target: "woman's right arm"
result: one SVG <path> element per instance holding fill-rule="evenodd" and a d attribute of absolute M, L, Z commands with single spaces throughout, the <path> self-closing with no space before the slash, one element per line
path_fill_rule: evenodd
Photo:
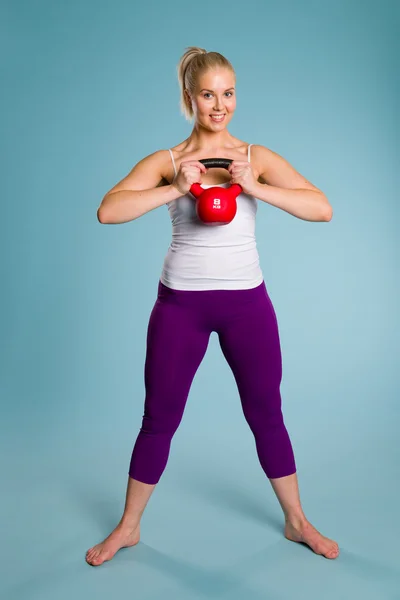
<path fill-rule="evenodd" d="M 130 173 L 106 193 L 97 211 L 97 217 L 100 223 L 117 224 L 134 220 L 156 208 L 178 198 L 182 195 L 175 187 L 170 184 L 161 186 L 164 176 L 167 155 L 165 150 L 159 150 L 143 159 L 134 166 Z"/>

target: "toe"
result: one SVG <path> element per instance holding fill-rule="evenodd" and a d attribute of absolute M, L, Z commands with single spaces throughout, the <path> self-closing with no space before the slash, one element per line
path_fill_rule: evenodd
<path fill-rule="evenodd" d="M 99 555 L 97 554 L 93 556 L 92 556 L 90 560 L 91 564 L 98 564 L 99 559 Z"/>
<path fill-rule="evenodd" d="M 106 559 L 107 561 L 107 556 L 102 552 L 100 552 L 93 558 L 92 563 L 96 565 L 102 564 Z"/>

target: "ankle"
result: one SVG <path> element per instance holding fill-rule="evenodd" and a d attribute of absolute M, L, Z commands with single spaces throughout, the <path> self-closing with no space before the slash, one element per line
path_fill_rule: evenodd
<path fill-rule="evenodd" d="M 307 520 L 303 512 L 295 512 L 293 513 L 286 513 L 285 516 L 285 522 L 290 524 L 297 528 L 307 523 Z"/>
<path fill-rule="evenodd" d="M 140 526 L 140 517 L 136 516 L 123 516 L 120 521 L 119 525 L 124 528 L 135 529 Z"/>

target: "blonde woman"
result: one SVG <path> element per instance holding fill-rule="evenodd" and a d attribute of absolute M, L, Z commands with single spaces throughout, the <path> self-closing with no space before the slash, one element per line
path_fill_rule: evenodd
<path fill-rule="evenodd" d="M 193 130 L 188 138 L 170 149 L 157 151 L 138 162 L 127 176 L 114 186 L 104 197 L 98 210 L 98 218 L 101 223 L 122 223 L 134 220 L 157 207 L 167 206 L 172 222 L 172 241 L 165 258 L 156 300 L 149 320 L 145 366 L 145 389 L 144 416 L 131 457 L 124 513 L 116 528 L 104 541 L 89 549 L 86 554 L 87 563 L 97 566 L 112 558 L 120 548 L 137 544 L 140 537 L 140 520 L 151 495 L 167 464 L 172 437 L 180 424 L 192 381 L 205 354 L 211 332 L 216 331 L 224 355 L 235 377 L 245 418 L 254 435 L 258 459 L 282 507 L 285 522 L 284 535 L 288 540 L 305 543 L 316 553 L 332 559 L 340 554 L 337 543 L 320 534 L 307 519 L 301 506 L 293 448 L 282 416 L 280 388 L 282 372 L 281 350 L 276 315 L 263 278 L 255 238 L 255 221 L 258 199 L 304 220 L 321 222 L 331 220 L 332 209 L 324 193 L 309 182 L 282 157 L 262 145 L 246 143 L 229 134 L 228 127 L 236 109 L 235 72 L 230 62 L 219 53 L 190 46 L 183 55 L 178 66 L 182 111 L 189 120 L 194 119 Z M 229 224 L 211 227 L 199 221 L 190 187 L 199 180 L 206 187 L 239 184 L 243 190 L 237 198 L 237 213 Z M 207 169 L 199 160 L 218 157 L 232 159 L 228 169 Z M 228 417 L 221 419 L 221 427 L 227 427 Z"/>

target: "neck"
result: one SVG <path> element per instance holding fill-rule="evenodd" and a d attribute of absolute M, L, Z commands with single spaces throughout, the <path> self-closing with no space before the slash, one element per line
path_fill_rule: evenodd
<path fill-rule="evenodd" d="M 187 138 L 185 150 L 189 152 L 196 151 L 210 153 L 214 152 L 216 154 L 226 148 L 233 148 L 237 146 L 237 142 L 234 137 L 230 134 L 226 128 L 220 131 L 214 132 L 204 128 L 201 124 L 196 123 L 189 137 Z"/>

